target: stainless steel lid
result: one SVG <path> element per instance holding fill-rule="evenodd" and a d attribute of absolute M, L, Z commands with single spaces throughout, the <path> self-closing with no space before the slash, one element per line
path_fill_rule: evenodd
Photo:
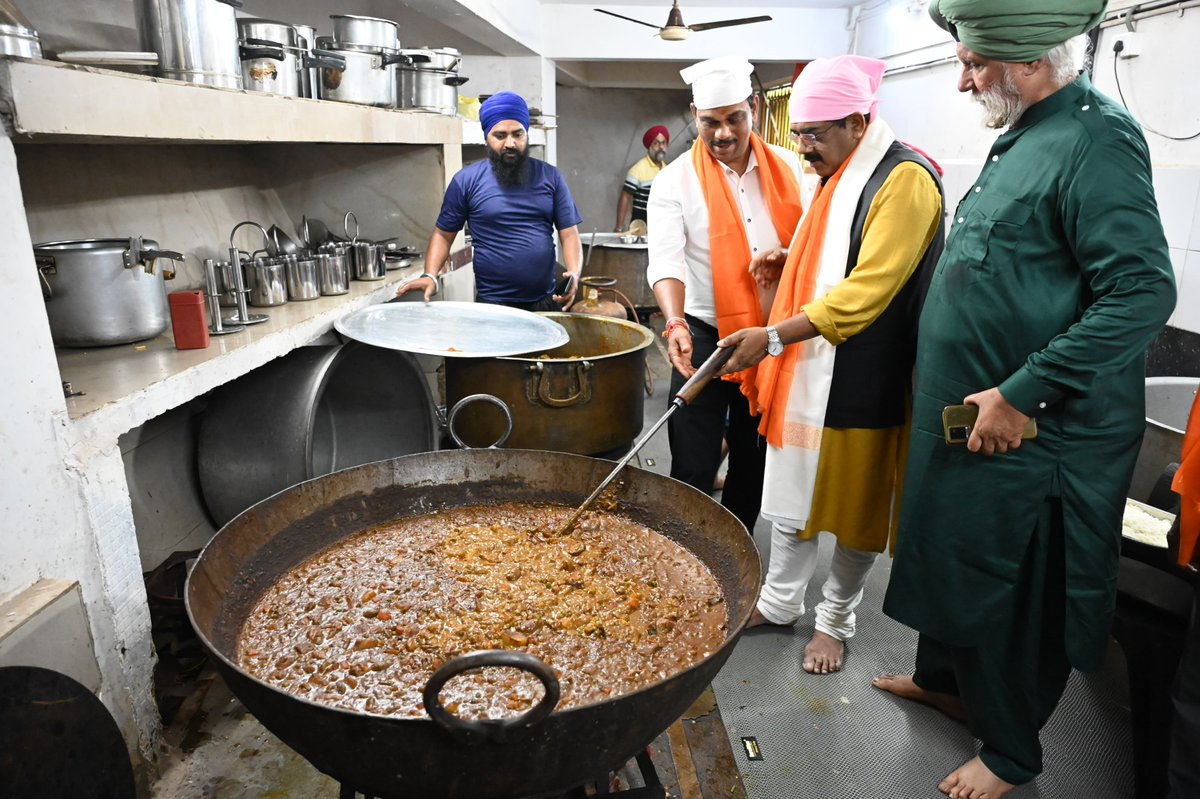
<path fill-rule="evenodd" d="M 562 325 L 542 315 L 497 305 L 482 303 L 439 301 L 427 304 L 417 301 L 387 303 L 360 309 L 336 321 L 335 328 L 345 336 L 371 345 L 410 352 L 451 357 L 485 357 L 508 356 L 552 349 L 569 342 L 569 334 Z"/>

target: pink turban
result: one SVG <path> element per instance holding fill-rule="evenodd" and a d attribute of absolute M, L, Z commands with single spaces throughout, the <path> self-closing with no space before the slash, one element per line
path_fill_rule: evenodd
<path fill-rule="evenodd" d="M 666 127 L 661 125 L 655 125 L 647 130 L 644 134 L 642 138 L 643 147 L 648 149 L 653 141 L 661 134 L 668 143 L 670 134 Z"/>
<path fill-rule="evenodd" d="M 853 55 L 844 55 L 829 59 L 820 58 L 808 63 L 793 84 L 789 110 L 789 123 L 841 120 L 853 113 L 875 114 L 878 106 L 875 94 L 881 82 L 886 65 L 882 60 Z"/>

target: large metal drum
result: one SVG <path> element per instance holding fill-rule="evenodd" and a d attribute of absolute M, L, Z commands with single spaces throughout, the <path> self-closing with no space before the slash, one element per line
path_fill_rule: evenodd
<path fill-rule="evenodd" d="M 513 432 L 506 445 L 518 449 L 538 449 L 585 454 L 608 453 L 630 445 L 643 427 L 645 350 L 653 343 L 653 332 L 643 326 L 606 317 L 563 313 L 541 314 L 566 327 L 570 342 L 543 353 L 528 353 L 520 356 L 474 359 L 449 357 L 446 361 L 446 389 L 448 406 L 474 394 L 486 393 L 502 399 L 513 417 Z M 507 425 L 502 412 L 493 405 L 479 403 L 465 408 L 455 419 L 455 432 L 470 446 L 487 446 L 500 439 Z"/>
<path fill-rule="evenodd" d="M 201 421 L 196 444 L 200 484 L 207 507 L 217 525 L 223 525 L 247 507 L 296 483 L 363 463 L 435 449 L 437 430 L 434 409 L 426 379 L 412 354 L 350 342 L 346 345 L 302 347 L 213 392 Z"/>
<path fill-rule="evenodd" d="M 599 233 L 594 236 L 594 244 L 591 244 L 586 265 L 583 271 L 583 277 L 602 276 L 614 278 L 618 281 L 614 288 L 624 294 L 637 309 L 657 309 L 657 302 L 646 275 L 648 263 L 648 249 L 645 242 L 621 243 L 619 235 L 611 233 Z M 592 236 L 587 236 L 584 243 L 593 242 Z"/>
<path fill-rule="evenodd" d="M 395 799 L 506 799 L 566 791 L 624 763 L 675 721 L 707 686 L 728 657 L 753 609 L 761 575 L 760 559 L 752 539 L 738 520 L 705 494 L 664 476 L 629 467 L 613 495 L 614 510 L 673 539 L 706 565 L 722 587 L 729 626 L 722 647 L 690 667 L 638 691 L 588 705 L 553 712 L 538 722 L 504 728 L 485 721 L 471 741 L 460 740 L 444 719 L 390 717 L 335 708 L 300 699 L 252 677 L 235 665 L 236 648 L 245 618 L 264 591 L 300 562 L 358 531 L 392 519 L 431 513 L 444 508 L 512 501 L 577 504 L 609 473 L 610 462 L 561 453 L 508 450 L 464 450 L 426 453 L 369 464 L 305 482 L 253 506 L 219 531 L 198 559 L 186 586 L 186 602 L 190 619 L 231 690 L 267 728 L 325 773 L 364 794 Z"/>

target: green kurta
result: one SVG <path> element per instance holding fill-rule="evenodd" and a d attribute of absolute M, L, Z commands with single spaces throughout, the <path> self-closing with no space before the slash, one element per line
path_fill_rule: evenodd
<path fill-rule="evenodd" d="M 1027 110 L 1016 126 L 996 139 L 981 174 L 955 211 L 947 245 L 932 281 L 920 323 L 912 435 L 896 556 L 884 610 L 898 620 L 949 645 L 974 646 L 1017 611 L 1018 569 L 1046 497 L 1061 497 L 1066 558 L 1066 653 L 1073 666 L 1095 669 L 1103 658 L 1114 604 L 1122 509 L 1144 427 L 1144 349 L 1170 316 L 1175 300 L 1174 277 L 1152 187 L 1149 153 L 1139 127 L 1123 108 L 1093 89 L 1086 75 Z M 988 456 L 944 444 L 940 412 L 968 395 L 997 386 L 1010 404 L 1038 420 L 1039 436 L 1010 454 Z"/>

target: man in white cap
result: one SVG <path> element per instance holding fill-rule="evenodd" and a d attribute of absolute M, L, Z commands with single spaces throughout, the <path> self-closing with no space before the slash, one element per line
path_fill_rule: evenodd
<path fill-rule="evenodd" d="M 719 345 L 737 347 L 726 368 L 730 372 L 757 365 L 757 377 L 744 390 L 763 412 L 759 430 L 768 440 L 762 514 L 773 526 L 769 570 L 750 624 L 792 625 L 804 612 L 804 595 L 817 563 L 819 531 L 834 534 L 837 544 L 802 665 L 809 673 L 826 674 L 842 669 L 845 641 L 855 633 L 855 612 L 874 561 L 894 532 L 905 457 L 918 316 L 929 280 L 942 249 L 942 191 L 934 165 L 898 140 L 878 112 L 876 93 L 886 64 L 857 55 L 811 61 L 793 85 L 789 113 L 793 139 L 822 182 L 788 251 L 783 271 L 760 270 L 759 279 L 779 286 L 767 327 L 756 323 L 722 340 Z"/>
<path fill-rule="evenodd" d="M 790 241 L 802 212 L 800 196 L 800 162 L 793 152 L 765 144 L 753 131 L 760 105 L 750 86 L 751 65 L 745 58 L 725 57 L 702 62 L 680 72 L 693 91 L 692 115 L 699 135 L 692 148 L 664 168 L 652 185 L 648 206 L 648 278 L 667 323 L 668 354 L 674 369 L 671 397 L 714 350 L 719 337 L 764 321 L 774 290 L 759 287 L 749 271 L 751 264 L 777 255 L 782 242 Z M 748 402 L 739 391 L 739 383 L 751 378 L 745 374 L 710 383 L 693 402 L 670 419 L 671 476 L 706 492 L 712 489 L 720 462 L 722 438 L 729 444 L 729 464 L 721 502 L 751 530 L 758 518 L 761 496 L 764 447 Z"/>

